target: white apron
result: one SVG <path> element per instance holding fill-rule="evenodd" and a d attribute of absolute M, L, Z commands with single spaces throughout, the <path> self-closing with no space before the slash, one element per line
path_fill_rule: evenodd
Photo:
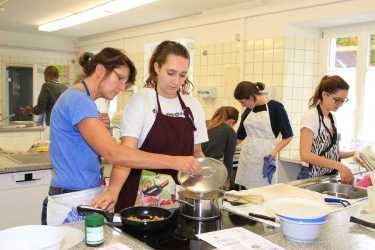
<path fill-rule="evenodd" d="M 247 187 L 245 188 L 250 188 L 269 185 L 267 178 L 263 178 L 263 169 L 264 157 L 270 155 L 276 144 L 276 140 L 272 130 L 269 113 L 268 104 L 266 104 L 266 111 L 252 112 L 248 115 L 243 124 L 247 134 L 247 136 L 241 144 L 241 151 L 239 160 L 239 164 L 235 180 L 235 183 Z M 276 170 L 272 179 L 272 184 L 277 182 L 278 165 L 276 161 Z"/>
<path fill-rule="evenodd" d="M 93 188 L 85 190 L 80 191 L 61 194 L 58 195 L 48 196 L 47 215 L 47 225 L 51 225 L 54 226 L 63 224 L 69 213 L 73 210 L 79 205 L 90 205 L 92 198 L 99 194 L 103 191 L 104 187 L 96 187 L 98 188 Z"/>

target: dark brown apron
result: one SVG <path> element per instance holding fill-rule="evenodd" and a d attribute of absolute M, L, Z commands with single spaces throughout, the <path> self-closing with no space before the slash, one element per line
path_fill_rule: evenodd
<path fill-rule="evenodd" d="M 196 129 L 193 121 L 194 119 L 190 108 L 185 105 L 179 93 L 177 93 L 178 98 L 184 113 L 184 117 L 173 117 L 162 114 L 161 108 L 158 95 L 156 90 L 156 96 L 158 108 L 155 121 L 140 149 L 147 152 L 177 156 L 192 156 L 194 153 L 194 132 Z M 134 206 L 137 194 L 142 169 L 132 169 L 127 179 L 120 192 L 118 200 L 115 209 L 116 212 L 127 207 Z M 171 175 L 177 184 L 177 171 L 170 169 L 149 169 L 156 173 Z"/>

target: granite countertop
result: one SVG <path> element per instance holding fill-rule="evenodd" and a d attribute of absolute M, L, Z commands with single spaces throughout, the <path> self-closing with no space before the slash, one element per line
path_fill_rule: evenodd
<path fill-rule="evenodd" d="M 49 153 L 37 153 L 39 152 L 31 153 L 10 153 L 0 152 L 0 174 L 5 174 L 10 173 L 30 171 L 45 170 L 52 168 L 49 158 Z"/>
<path fill-rule="evenodd" d="M 45 129 L 45 127 L 41 126 L 27 126 L 25 127 L 17 125 L 11 125 L 7 126 L 0 126 L 0 133 L 17 132 L 37 131 L 44 131 Z"/>
<path fill-rule="evenodd" d="M 253 223 L 250 221 L 243 223 L 244 219 L 242 219 L 242 224 L 228 226 L 242 226 L 251 231 L 263 236 L 265 238 L 282 247 L 289 250 L 363 250 L 371 249 L 368 246 L 375 246 L 375 233 L 358 225 L 349 222 L 349 217 L 358 213 L 362 206 L 368 201 L 363 201 L 352 206 L 335 212 L 330 215 L 328 223 L 325 224 L 321 232 L 320 238 L 313 243 L 308 244 L 304 243 L 298 243 L 285 239 L 280 230 L 263 224 L 259 222 Z M 135 250 L 151 249 L 149 246 L 129 235 L 122 232 L 118 229 L 105 225 L 105 244 L 99 247 L 110 246 L 116 243 L 122 243 Z M 72 250 L 95 249 L 95 248 L 86 246 L 83 240 L 82 242 L 69 249 Z M 69 225 L 69 227 L 73 227 L 83 231 L 83 222 Z M 223 218 L 224 224 L 226 219 L 228 219 L 228 215 L 224 215 Z"/>

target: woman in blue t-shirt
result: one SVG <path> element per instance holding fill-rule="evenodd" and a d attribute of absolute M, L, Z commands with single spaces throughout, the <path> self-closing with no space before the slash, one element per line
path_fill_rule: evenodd
<path fill-rule="evenodd" d="M 55 174 L 52 180 L 48 198 L 44 203 L 44 208 L 42 214 L 42 224 L 55 225 L 77 219 L 76 206 L 82 204 L 90 204 L 92 198 L 102 191 L 101 183 L 102 177 L 100 173 L 100 155 L 110 162 L 116 164 L 124 165 L 134 168 L 147 168 L 151 169 L 158 168 L 173 169 L 193 173 L 199 172 L 201 167 L 197 160 L 191 156 L 168 156 L 149 153 L 118 144 L 114 141 L 105 125 L 101 121 L 94 101 L 100 97 L 110 101 L 118 94 L 135 82 L 136 70 L 132 61 L 119 50 L 112 48 L 105 48 L 96 55 L 86 53 L 80 57 L 80 63 L 83 68 L 84 76 L 82 81 L 78 82 L 60 96 L 53 109 L 51 117 L 50 136 L 50 156 Z"/>

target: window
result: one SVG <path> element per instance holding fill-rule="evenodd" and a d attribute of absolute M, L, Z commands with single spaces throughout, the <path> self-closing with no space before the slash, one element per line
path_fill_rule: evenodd
<path fill-rule="evenodd" d="M 349 96 L 349 102 L 342 107 L 336 115 L 338 123 L 338 129 L 341 136 L 340 146 L 344 148 L 350 148 L 357 149 L 369 143 L 375 143 L 375 132 L 373 128 L 375 121 L 375 117 L 372 110 L 375 105 L 375 100 L 374 96 L 375 90 L 375 32 L 370 33 L 359 30 L 351 35 L 328 36 L 329 48 L 328 75 L 337 74 L 344 78 L 350 86 Z"/>
<path fill-rule="evenodd" d="M 340 75 L 350 85 L 350 89 L 348 97 L 350 101 L 344 105 L 336 115 L 338 123 L 338 130 L 340 134 L 340 142 L 343 147 L 352 147 L 353 139 L 355 136 L 355 125 L 354 119 L 349 119 L 354 116 L 356 99 L 356 73 L 357 65 L 358 43 L 358 36 L 352 36 L 350 37 L 343 37 L 333 38 L 331 41 L 331 47 L 329 71 L 328 75 Z"/>
<path fill-rule="evenodd" d="M 363 95 L 363 111 L 362 122 L 359 133 L 359 139 L 365 144 L 375 140 L 375 133 L 374 128 L 375 118 L 373 110 L 375 106 L 375 100 L 374 96 L 375 92 L 375 35 L 373 34 L 369 36 L 369 44 L 367 52 L 368 58 L 367 62 L 366 72 Z"/>

